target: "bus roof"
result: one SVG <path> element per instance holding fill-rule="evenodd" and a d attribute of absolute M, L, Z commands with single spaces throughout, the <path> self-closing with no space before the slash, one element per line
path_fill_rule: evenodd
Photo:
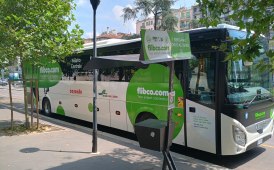
<path fill-rule="evenodd" d="M 138 39 L 132 39 L 128 40 L 122 39 L 113 39 L 98 41 L 96 43 L 97 48 L 101 48 L 106 47 L 125 44 L 136 42 L 142 41 L 141 40 L 141 38 L 136 38 Z M 86 43 L 88 44 L 84 44 L 84 48 L 81 49 L 83 50 L 85 50 L 83 51 L 93 49 L 93 43 Z"/>
<path fill-rule="evenodd" d="M 206 29 L 208 30 L 213 29 L 227 29 L 241 31 L 246 32 L 246 29 L 240 29 L 240 27 L 232 25 L 226 24 L 222 23 L 224 24 L 219 24 L 215 27 L 210 26 L 207 28 L 207 27 L 203 27 L 191 29 L 182 31 L 178 31 L 181 32 L 189 32 L 201 30 L 202 32 L 202 30 L 206 30 Z M 251 33 L 254 33 L 254 31 L 251 31 Z"/>
<path fill-rule="evenodd" d="M 132 39 L 128 40 L 122 39 L 111 39 L 99 41 L 98 40 L 96 44 L 98 49 L 108 47 L 116 46 L 133 43 L 142 41 L 141 40 L 141 38 L 136 38 L 138 39 Z M 183 31 L 179 31 L 182 32 L 195 33 L 202 32 L 206 32 L 212 30 L 230 29 L 234 30 L 243 31 L 247 31 L 245 30 L 240 30 L 240 28 L 239 27 L 227 24 L 218 24 L 217 27 L 210 27 L 208 28 L 204 27 L 187 30 Z M 84 44 L 84 47 L 80 50 L 85 51 L 92 50 L 93 48 L 93 43 L 86 43 L 88 44 Z"/>

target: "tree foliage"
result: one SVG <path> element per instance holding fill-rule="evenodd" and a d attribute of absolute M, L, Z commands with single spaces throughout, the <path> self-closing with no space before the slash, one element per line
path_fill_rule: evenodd
<path fill-rule="evenodd" d="M 128 39 L 126 40 L 133 39 L 140 38 L 140 35 L 138 34 L 134 34 L 130 35 L 126 35 L 121 38 L 124 39 Z"/>
<path fill-rule="evenodd" d="M 71 11 L 76 7 L 72 0 L 18 0 L 0 0 L 0 61 L 15 61 L 17 56 L 20 57 L 21 61 L 27 61 L 35 65 L 40 65 L 40 58 L 47 57 L 52 59 L 61 59 L 70 54 L 77 48 L 81 47 L 82 43 L 81 35 L 83 34 L 78 25 L 71 29 L 69 27 L 75 19 Z"/>
<path fill-rule="evenodd" d="M 162 30 L 174 31 L 176 30 L 175 28 L 176 24 L 177 26 L 178 20 L 173 14 L 170 9 L 168 10 L 167 8 L 167 10 L 162 12 L 162 18 L 163 16 L 160 28 Z"/>
<path fill-rule="evenodd" d="M 252 61 L 255 57 L 259 55 L 261 47 L 259 43 L 260 41 L 261 35 L 265 35 L 268 39 L 268 41 L 273 41 L 273 37 L 270 37 L 269 33 L 273 28 L 273 22 L 274 18 L 273 7 L 274 9 L 273 1 L 267 0 L 197 0 L 201 8 L 204 17 L 201 20 L 202 24 L 209 26 L 215 26 L 220 23 L 224 22 L 223 20 L 225 17 L 226 21 L 232 22 L 241 29 L 246 29 L 247 33 L 246 39 L 240 40 L 239 39 L 232 41 L 234 52 L 229 54 L 228 58 L 233 60 L 242 59 L 248 61 Z M 257 66 L 261 69 L 266 69 L 274 71 L 274 55 L 273 50 L 267 50 L 266 53 L 270 60 L 270 64 L 266 66 L 263 62 Z"/>
<path fill-rule="evenodd" d="M 21 62 L 22 70 L 24 71 L 24 67 L 23 63 L 27 62 L 34 66 L 39 66 L 43 65 L 43 58 L 47 57 L 49 62 L 53 62 L 57 60 L 61 60 L 72 53 L 77 49 L 81 47 L 83 42 L 81 37 L 83 33 L 77 24 L 74 28 L 69 28 L 75 19 L 71 11 L 76 7 L 72 0 L 0 0 L 0 63 L 13 63 L 19 58 Z M 28 128 L 29 124 L 27 110 L 27 100 L 26 83 L 24 80 L 24 72 L 23 73 L 24 95 L 25 111 L 26 125 Z"/>
<path fill-rule="evenodd" d="M 176 29 L 174 28 L 177 23 L 177 19 L 174 15 L 173 17 L 171 10 L 171 6 L 177 1 L 175 0 L 135 0 L 134 3 L 135 7 L 127 7 L 123 9 L 124 14 L 122 15 L 124 19 L 125 23 L 128 20 L 137 18 L 139 13 L 140 13 L 141 16 L 147 17 L 151 14 L 153 15 L 154 19 L 154 30 L 160 29 L 172 31 Z M 157 28 L 157 24 L 160 17 L 162 18 L 161 26 Z"/>
<path fill-rule="evenodd" d="M 189 24 L 190 24 L 190 27 L 193 28 L 198 28 L 203 26 L 199 21 L 199 19 L 192 19 Z"/>

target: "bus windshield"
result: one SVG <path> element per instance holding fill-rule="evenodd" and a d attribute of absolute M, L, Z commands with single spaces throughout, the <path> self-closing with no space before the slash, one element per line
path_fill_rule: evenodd
<path fill-rule="evenodd" d="M 254 59 L 253 63 L 246 64 L 243 60 L 233 61 L 228 61 L 227 66 L 227 73 L 226 77 L 227 85 L 227 103 L 232 104 L 246 104 L 250 103 L 257 101 L 269 99 L 272 97 L 271 92 L 271 86 L 272 78 L 270 72 L 261 72 L 256 69 L 256 65 L 259 61 L 264 60 L 264 64 L 269 62 L 269 60 L 263 52 L 261 55 Z M 230 36 L 238 38 L 240 39 L 244 38 L 243 32 L 234 30 L 233 32 L 230 32 Z M 262 39 L 261 44 L 263 50 L 259 51 L 266 51 L 266 46 L 265 41 L 266 40 Z"/>

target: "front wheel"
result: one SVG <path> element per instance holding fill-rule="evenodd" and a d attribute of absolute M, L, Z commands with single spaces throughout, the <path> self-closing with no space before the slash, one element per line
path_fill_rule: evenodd
<path fill-rule="evenodd" d="M 50 116 L 52 112 L 51 111 L 51 105 L 49 99 L 45 98 L 43 101 L 42 105 L 43 113 L 49 116 L 49 114 Z"/>

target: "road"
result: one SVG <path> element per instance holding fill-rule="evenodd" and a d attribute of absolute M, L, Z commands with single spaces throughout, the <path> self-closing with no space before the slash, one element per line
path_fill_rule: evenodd
<path fill-rule="evenodd" d="M 274 160 L 273 162 L 274 154 L 274 137 L 269 140 L 261 145 L 261 146 L 251 150 L 241 155 L 229 156 L 218 157 L 207 154 L 208 153 L 192 152 L 186 153 L 186 155 L 194 157 L 197 159 L 199 159 L 225 167 L 229 169 L 244 170 L 270 170 L 274 169 Z M 15 108 L 19 109 L 23 109 L 23 92 L 22 88 L 12 88 L 12 92 L 14 103 Z M 9 95 L 8 86 L 0 86 L 0 104 L 4 104 L 8 105 L 9 103 Z"/>
<path fill-rule="evenodd" d="M 23 98 L 24 94 L 23 92 L 23 88 L 15 87 L 12 86 L 12 90 L 11 91 L 12 95 L 13 103 L 14 106 L 19 109 L 23 109 L 24 105 L 23 104 Z M 0 86 L 0 103 L 7 104 L 9 105 L 10 103 L 9 95 L 9 91 L 8 86 Z"/>
<path fill-rule="evenodd" d="M 221 166 L 231 169 L 242 170 L 273 170 L 274 168 L 274 163 L 273 159 L 274 155 L 274 137 L 273 137 L 258 147 L 239 155 L 217 157 L 202 153 L 197 156 L 192 153 L 186 153 L 187 156 L 192 156 L 195 158 Z"/>

